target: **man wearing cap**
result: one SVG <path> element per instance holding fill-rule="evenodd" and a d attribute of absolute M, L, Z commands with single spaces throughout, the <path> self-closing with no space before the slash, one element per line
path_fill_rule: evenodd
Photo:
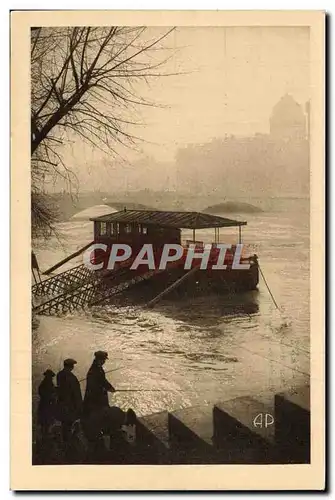
<path fill-rule="evenodd" d="M 55 377 L 55 373 L 51 369 L 47 369 L 44 373 L 44 378 L 38 387 L 38 391 L 40 399 L 38 407 L 38 423 L 40 424 L 41 428 L 42 437 L 46 437 L 47 434 L 51 425 L 55 420 L 56 398 L 56 388 L 53 382 L 53 378 Z"/>
<path fill-rule="evenodd" d="M 81 416 L 82 410 L 82 396 L 79 382 L 76 376 L 72 372 L 76 363 L 75 359 L 69 358 L 64 361 L 64 368 L 57 374 L 58 396 L 58 402 L 59 418 L 62 424 L 62 436 L 65 443 L 69 441 L 71 434 L 71 429 L 74 422 Z"/>
<path fill-rule="evenodd" d="M 114 392 L 115 390 L 113 386 L 107 381 L 103 366 L 108 358 L 108 353 L 104 351 L 98 351 L 94 353 L 95 358 L 87 374 L 86 385 L 86 390 L 84 398 L 84 414 L 86 418 L 94 412 L 101 410 L 109 406 L 108 396 L 108 392 Z"/>

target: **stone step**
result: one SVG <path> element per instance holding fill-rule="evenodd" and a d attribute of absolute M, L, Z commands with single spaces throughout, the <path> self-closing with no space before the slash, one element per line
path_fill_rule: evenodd
<path fill-rule="evenodd" d="M 186 408 L 169 413 L 169 427 L 171 454 L 171 459 L 173 463 L 217 463 L 217 456 L 216 451 L 212 444 L 213 430 L 213 407 L 208 405 L 203 405 Z"/>
<path fill-rule="evenodd" d="M 298 388 L 293 391 L 277 394 L 275 397 L 275 414 L 276 428 L 275 437 L 282 463 L 310 463 L 310 388 L 307 386 Z"/>
<path fill-rule="evenodd" d="M 138 418 L 136 429 L 136 446 L 140 454 L 143 454 L 143 463 L 156 464 L 163 464 L 169 462 L 169 438 L 168 415 L 167 411 L 161 412 Z"/>
<path fill-rule="evenodd" d="M 213 410 L 214 434 L 213 438 L 215 446 L 220 450 L 221 463 L 246 463 L 250 464 L 275 463 L 277 459 L 274 443 L 275 423 L 273 404 L 265 404 L 250 397 L 240 397 L 231 400 L 216 404 Z"/>

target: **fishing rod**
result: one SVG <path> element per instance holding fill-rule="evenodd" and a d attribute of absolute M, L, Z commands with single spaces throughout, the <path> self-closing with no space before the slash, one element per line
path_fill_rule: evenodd
<path fill-rule="evenodd" d="M 117 367 L 117 368 L 105 371 L 105 375 L 106 374 L 116 371 L 120 369 L 125 368 L 125 366 L 121 366 Z"/>
<path fill-rule="evenodd" d="M 105 374 L 107 374 L 118 370 L 124 368 L 124 366 L 121 366 L 117 367 L 117 368 L 106 371 L 105 370 Z M 85 379 L 81 379 L 80 378 L 79 383 L 81 383 L 87 380 L 87 377 L 83 378 Z"/>
<path fill-rule="evenodd" d="M 114 389 L 116 390 L 112 392 L 174 392 L 173 390 L 155 389 Z"/>

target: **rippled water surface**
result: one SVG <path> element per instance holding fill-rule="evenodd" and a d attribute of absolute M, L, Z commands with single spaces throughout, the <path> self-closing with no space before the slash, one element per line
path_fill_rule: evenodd
<path fill-rule="evenodd" d="M 280 310 L 276 308 L 261 277 L 258 291 L 235 295 L 209 296 L 175 302 L 165 299 L 152 310 L 132 306 L 105 305 L 86 312 L 78 312 L 62 318 L 41 316 L 39 327 L 33 331 L 33 393 L 44 369 L 50 367 L 58 371 L 64 358 L 73 356 L 78 362 L 75 372 L 79 379 L 84 379 L 94 351 L 98 349 L 108 350 L 110 356 L 105 368 L 112 383 L 118 389 L 145 389 L 137 392 L 119 392 L 111 397 L 111 402 L 125 408 L 131 406 L 140 414 L 221 400 L 245 394 L 263 395 L 309 381 L 309 205 L 307 200 L 273 200 L 269 211 L 247 216 L 248 224 L 243 232 L 244 241 L 252 253 L 258 253 L 261 268 Z M 40 267 L 44 270 L 92 239 L 92 222 L 74 219 L 59 225 L 63 235 L 62 242 L 54 241 L 37 251 Z M 237 237 L 236 229 L 221 230 L 221 242 L 235 242 Z M 196 238 L 211 242 L 215 232 L 206 230 L 198 233 Z M 185 231 L 184 238 L 190 237 Z"/>

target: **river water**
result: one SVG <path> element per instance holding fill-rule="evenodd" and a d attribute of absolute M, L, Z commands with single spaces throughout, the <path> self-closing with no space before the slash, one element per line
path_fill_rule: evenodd
<path fill-rule="evenodd" d="M 33 399 L 36 403 L 36 388 L 46 368 L 59 369 L 64 358 L 73 357 L 78 361 L 75 372 L 79 379 L 84 379 L 94 352 L 100 349 L 109 351 L 109 359 L 105 366 L 109 379 L 117 389 L 141 389 L 141 391 L 119 392 L 110 397 L 110 402 L 125 409 L 131 407 L 140 415 L 167 409 L 172 410 L 196 404 L 210 403 L 244 395 L 263 396 L 309 382 L 309 200 L 282 199 L 269 201 L 266 212 L 247 215 L 248 224 L 243 231 L 243 240 L 252 253 L 257 253 L 262 271 L 280 309 L 277 309 L 261 277 L 258 291 L 235 295 L 208 296 L 175 302 L 165 299 L 150 310 L 132 306 L 104 305 L 85 312 L 79 312 L 63 317 L 40 317 L 40 324 L 33 332 Z M 58 226 L 63 236 L 60 242 L 55 239 L 37 250 L 40 269 L 45 269 L 92 240 L 93 224 L 86 219 L 75 218 Z M 237 242 L 236 228 L 228 228 L 220 233 L 221 242 Z M 213 242 L 214 230 L 197 233 L 197 239 Z M 190 237 L 185 231 L 184 238 Z"/>

